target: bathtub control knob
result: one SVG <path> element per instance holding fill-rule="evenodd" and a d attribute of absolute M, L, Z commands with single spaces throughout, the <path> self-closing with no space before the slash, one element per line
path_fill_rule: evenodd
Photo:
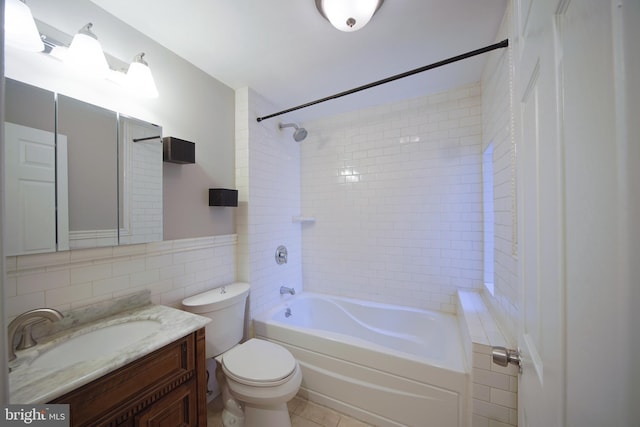
<path fill-rule="evenodd" d="M 516 365 L 521 369 L 521 363 L 520 350 L 508 349 L 504 347 L 497 346 L 492 348 L 492 362 L 500 366 L 505 367 L 509 365 L 509 363 Z"/>
<path fill-rule="evenodd" d="M 288 255 L 287 249 L 285 246 L 281 245 L 276 249 L 275 258 L 277 264 L 282 265 L 280 264 L 285 264 L 287 263 Z"/>

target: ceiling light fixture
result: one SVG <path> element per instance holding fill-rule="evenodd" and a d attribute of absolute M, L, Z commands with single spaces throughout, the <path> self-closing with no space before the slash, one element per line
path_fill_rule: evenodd
<path fill-rule="evenodd" d="M 6 44 L 23 50 L 39 52 L 44 51 L 44 46 L 30 9 L 25 2 L 18 0 L 7 0 L 5 4 L 5 40 Z"/>
<path fill-rule="evenodd" d="M 381 6 L 384 0 L 315 0 L 316 6 L 322 16 L 330 22 L 333 26 L 339 30 L 347 32 L 357 31 L 366 25 Z"/>
<path fill-rule="evenodd" d="M 147 62 L 143 58 L 146 53 L 140 53 L 134 57 L 133 61 L 129 66 L 126 77 L 127 81 L 127 85 L 141 95 L 150 98 L 157 98 L 159 95 L 157 88 L 150 69 Z"/>
<path fill-rule="evenodd" d="M 91 75 L 95 77 L 104 78 L 109 71 L 109 65 L 96 35 L 91 30 L 93 23 L 88 23 L 78 31 L 78 32 L 73 38 L 65 57 L 65 63 L 77 70 Z"/>

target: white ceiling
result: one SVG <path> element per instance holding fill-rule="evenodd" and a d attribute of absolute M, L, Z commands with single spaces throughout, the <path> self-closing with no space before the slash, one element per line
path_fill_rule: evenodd
<path fill-rule="evenodd" d="M 314 0 L 91 0 L 96 4 L 232 88 L 249 87 L 272 102 L 280 110 L 328 96 L 494 43 L 496 34 L 506 6 L 506 0 L 387 0 L 367 26 L 356 32 L 347 33 L 336 30 L 317 11 Z M 487 55 L 482 55 L 365 91 L 302 110 L 291 116 L 299 120 L 441 91 L 479 80 Z M 259 115 L 266 115 L 276 111 L 264 111 Z"/>

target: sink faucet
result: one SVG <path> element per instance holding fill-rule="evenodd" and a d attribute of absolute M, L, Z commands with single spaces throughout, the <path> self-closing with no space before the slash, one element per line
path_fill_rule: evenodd
<path fill-rule="evenodd" d="M 295 289 L 290 287 L 282 286 L 280 288 L 280 294 L 283 295 L 288 293 L 289 294 L 294 295 L 295 293 Z"/>
<path fill-rule="evenodd" d="M 15 350 L 23 350 L 35 346 L 37 343 L 31 334 L 32 330 L 32 326 L 43 321 L 48 320 L 53 322 L 63 319 L 64 316 L 57 310 L 50 308 L 38 308 L 21 314 L 14 319 L 8 326 L 9 361 L 16 359 Z M 20 333 L 21 337 L 20 341 L 15 349 L 13 344 L 16 333 Z"/>

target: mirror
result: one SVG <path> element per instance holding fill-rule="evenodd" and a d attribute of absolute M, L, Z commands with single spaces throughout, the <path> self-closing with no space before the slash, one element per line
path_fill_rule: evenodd
<path fill-rule="evenodd" d="M 124 171 L 123 178 L 119 180 L 119 216 L 119 244 L 127 244 L 144 243 L 163 240 L 163 207 L 162 164 L 163 160 L 162 129 L 158 126 L 133 118 L 119 115 L 118 142 L 118 150 L 119 170 Z"/>
<path fill-rule="evenodd" d="M 157 241 L 162 240 L 162 129 L 158 126 L 71 98 L 6 78 L 5 137 L 5 193 L 6 203 L 7 255 L 16 255 Z"/>
<path fill-rule="evenodd" d="M 56 251 L 57 230 L 56 225 L 56 181 L 55 124 L 55 98 L 52 92 L 6 79 L 5 92 L 5 150 L 4 154 L 5 180 L 5 254 L 10 255 Z"/>
<path fill-rule="evenodd" d="M 117 113 L 58 94 L 57 103 L 57 135 L 59 140 L 66 139 L 67 149 L 66 157 L 68 206 L 69 242 L 70 249 L 106 246 L 114 246 L 118 244 L 118 174 Z M 64 192 L 65 188 L 58 186 L 58 194 Z M 58 156 L 64 158 L 63 154 L 58 150 Z M 57 163 L 62 167 L 63 160 Z"/>

